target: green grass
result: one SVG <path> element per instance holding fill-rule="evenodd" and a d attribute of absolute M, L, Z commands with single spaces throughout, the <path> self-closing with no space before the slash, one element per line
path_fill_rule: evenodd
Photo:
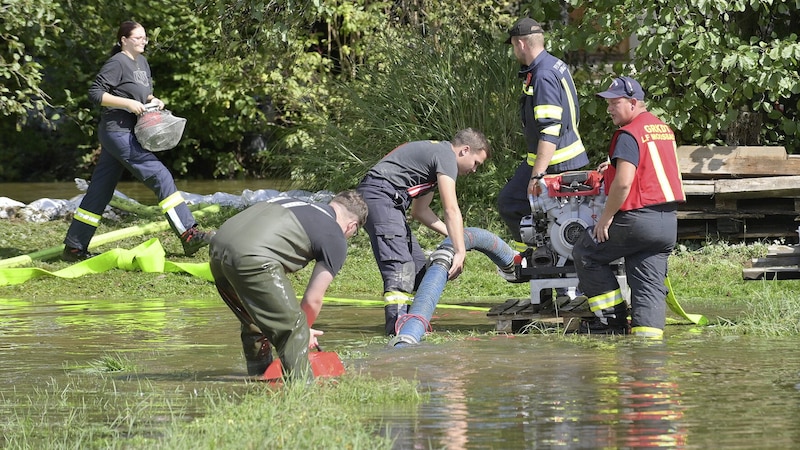
<path fill-rule="evenodd" d="M 391 448 L 391 440 L 386 437 L 378 437 L 378 423 L 365 425 L 372 408 L 378 405 L 390 405 L 394 408 L 408 408 L 419 404 L 425 398 L 417 393 L 415 383 L 402 380 L 386 380 L 379 382 L 373 379 L 353 376 L 334 382 L 325 382 L 313 387 L 296 386 L 275 390 L 259 386 L 240 398 L 222 397 L 215 398 L 210 404 L 213 415 L 207 414 L 187 426 L 174 431 L 170 430 L 167 437 L 158 442 L 166 448 L 184 448 L 187 441 L 212 443 L 220 448 L 259 448 L 268 443 L 269 448 L 359 448 L 370 449 Z"/>
<path fill-rule="evenodd" d="M 238 392 L 227 388 L 211 388 L 186 396 L 178 396 L 135 376 L 123 382 L 100 374 L 84 373 L 73 377 L 65 386 L 51 381 L 32 395 L 28 406 L 14 409 L 0 425 L 0 447 L 8 449 L 46 448 L 51 449 L 118 449 L 141 448 L 189 449 L 206 448 L 264 448 L 391 449 L 392 440 L 379 434 L 382 425 L 371 420 L 372 408 L 388 405 L 395 409 L 414 408 L 427 399 L 427 394 L 421 394 L 415 382 L 400 379 L 380 380 L 349 374 L 335 381 L 325 380 L 308 387 L 300 385 L 276 387 L 263 383 L 238 384 Z M 120 390 L 121 383 L 134 383 L 137 389 Z"/>
<path fill-rule="evenodd" d="M 211 284 L 186 274 L 168 274 L 133 272 L 113 270 L 104 273 L 72 279 L 41 277 L 16 286 L 0 286 L 0 298 L 47 298 L 68 296 L 79 298 L 146 298 L 179 296 L 185 298 L 217 298 L 216 290 Z M 351 240 L 346 264 L 327 292 L 330 297 L 381 299 L 382 282 L 373 257 L 368 238 L 363 232 Z M 469 252 L 465 274 L 446 286 L 444 297 L 458 302 L 497 297 L 518 297 L 527 295 L 527 285 L 517 285 L 504 282 L 495 273 L 496 268 L 487 257 L 477 252 Z M 62 244 L 69 223 L 62 220 L 43 223 L 31 223 L 18 220 L 1 220 L 0 225 L 0 258 L 4 259 L 27 254 Z M 192 257 L 184 256 L 178 240 L 169 230 L 155 234 L 125 239 L 99 247 L 94 251 L 105 251 L 117 247 L 132 248 L 153 237 L 157 237 L 162 244 L 169 260 L 176 262 L 208 262 L 208 253 L 203 249 Z M 146 223 L 129 216 L 120 222 L 103 222 L 97 234 Z M 442 242 L 441 236 L 422 227 L 418 233 L 418 238 L 425 248 L 432 250 Z M 200 222 L 204 228 L 216 228 L 236 210 L 227 209 Z M 53 272 L 70 265 L 56 258 L 46 261 L 35 261 L 32 266 Z M 310 270 L 303 270 L 290 276 L 300 292 L 310 276 Z"/>
<path fill-rule="evenodd" d="M 708 304 L 735 304 L 744 306 L 749 313 L 748 317 L 726 318 L 722 322 L 735 323 L 737 333 L 755 333 L 770 329 L 780 333 L 797 334 L 797 322 L 789 312 L 791 303 L 796 297 L 797 281 L 747 281 L 742 278 L 742 270 L 750 259 L 766 255 L 768 243 L 734 244 L 710 241 L 681 243 L 671 257 L 669 277 L 679 301 L 689 313 Z M 112 270 L 104 273 L 72 279 L 41 277 L 16 286 L 0 286 L 0 298 L 96 298 L 119 299 L 158 298 L 217 298 L 216 290 L 212 284 L 184 273 L 149 273 Z M 503 281 L 496 273 L 496 268 L 486 256 L 478 252 L 468 252 L 464 273 L 457 279 L 446 284 L 440 303 L 482 303 L 499 302 L 509 298 L 524 298 L 530 296 L 528 283 L 514 284 Z M 350 241 L 347 263 L 328 289 L 327 295 L 333 297 L 377 300 L 381 298 L 382 284 L 366 235 L 361 233 Z M 1 220 L 0 225 L 0 258 L 14 257 L 61 244 L 68 225 L 67 221 L 61 220 L 38 224 L 15 220 Z M 132 248 L 153 237 L 159 238 L 170 260 L 176 262 L 202 262 L 208 260 L 207 252 L 202 250 L 192 257 L 184 257 L 179 241 L 171 232 L 165 231 L 152 235 L 136 237 L 105 245 L 97 250 L 104 251 L 115 247 Z M 418 225 L 415 230 L 424 249 L 432 250 L 441 243 L 442 237 Z M 99 233 L 146 223 L 128 215 L 120 222 L 104 222 Z M 203 220 L 201 225 L 207 228 L 216 228 L 237 210 L 225 209 Z M 68 266 L 66 262 L 55 260 L 33 262 L 34 266 L 53 272 Z M 290 276 L 299 293 L 305 285 L 311 272 L 310 267 Z"/>

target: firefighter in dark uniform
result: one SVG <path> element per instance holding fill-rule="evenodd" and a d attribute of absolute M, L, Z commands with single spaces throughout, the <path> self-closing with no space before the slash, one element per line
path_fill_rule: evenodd
<path fill-rule="evenodd" d="M 367 219 L 367 207 L 360 195 L 351 189 L 338 194 L 328 204 L 307 202 L 291 198 L 282 198 L 253 205 L 229 219 L 220 228 L 210 242 L 210 269 L 221 297 L 241 321 L 241 338 L 249 375 L 262 375 L 272 360 L 270 344 L 274 345 L 283 367 L 285 379 L 313 380 L 307 349 L 316 345 L 316 338 L 323 332 L 311 329 L 321 309 L 324 295 L 330 284 L 345 262 L 347 247 L 346 239 L 352 237 Z M 303 269 L 312 260 L 316 262 L 301 302 L 297 301 L 294 289 L 285 275 Z"/>
<path fill-rule="evenodd" d="M 611 138 L 609 161 L 598 168 L 604 175 L 607 198 L 604 209 L 595 226 L 588 229 L 575 245 L 572 253 L 579 281 L 579 287 L 588 298 L 589 304 L 596 317 L 581 324 L 581 331 L 589 333 L 627 333 L 647 337 L 662 338 L 666 319 L 666 284 L 668 261 L 677 239 L 677 207 L 686 200 L 677 160 L 675 135 L 670 127 L 646 110 L 643 90 L 637 81 L 629 77 L 615 78 L 607 90 L 596 95 L 606 99 L 608 110 L 614 124 L 620 127 Z M 627 320 L 627 305 L 610 263 L 624 257 L 627 280 L 630 289 L 631 319 L 629 331 Z"/>
<path fill-rule="evenodd" d="M 534 19 L 522 18 L 508 31 L 509 37 L 506 42 L 512 44 L 514 55 L 523 67 L 519 74 L 523 81 L 523 94 L 520 99 L 520 112 L 524 134 L 527 144 L 527 156 L 498 195 L 498 210 L 514 241 L 511 246 L 521 253 L 527 249 L 520 236 L 520 220 L 531 213 L 531 208 L 528 193 L 538 194 L 538 181 L 546 174 L 553 174 L 579 169 L 590 162 L 578 132 L 579 116 L 578 96 L 569 69 L 565 63 L 547 52 L 544 48 L 543 28 Z"/>
<path fill-rule="evenodd" d="M 142 148 L 133 131 L 137 121 L 137 115 L 144 112 L 146 103 L 155 104 L 162 110 L 165 104 L 153 95 L 153 87 L 150 68 L 146 59 L 142 54 L 148 41 L 144 28 L 136 22 L 126 21 L 119 27 L 112 55 L 105 63 L 89 89 L 89 99 L 95 104 L 103 106 L 98 131 L 101 151 L 87 191 L 74 215 L 64 241 L 65 247 L 61 256 L 63 260 L 73 262 L 84 260 L 96 255 L 88 250 L 88 246 L 98 227 L 103 213 L 112 198 L 117 184 L 126 169 L 155 193 L 158 198 L 160 208 L 175 234 L 179 237 L 186 255 L 191 256 L 208 243 L 214 231 L 201 231 L 166 166 L 152 153 Z"/>
<path fill-rule="evenodd" d="M 489 143 L 481 132 L 468 128 L 457 132 L 451 141 L 418 141 L 406 143 L 393 150 L 370 169 L 357 188 L 368 204 L 369 214 L 365 228 L 370 237 L 373 253 L 382 276 L 385 319 L 384 326 L 386 335 L 394 335 L 397 317 L 407 312 L 412 296 L 423 277 L 426 258 L 407 222 L 407 211 L 411 209 L 411 216 L 425 226 L 445 236 L 449 236 L 453 244 L 454 259 L 449 271 L 449 279 L 454 279 L 462 272 L 466 250 L 464 242 L 463 220 L 456 196 L 456 177 L 472 173 L 490 156 Z M 431 209 L 430 205 L 437 185 L 444 216 L 443 220 Z"/>

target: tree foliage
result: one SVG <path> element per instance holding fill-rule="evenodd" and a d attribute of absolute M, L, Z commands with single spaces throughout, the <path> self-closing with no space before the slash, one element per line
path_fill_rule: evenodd
<path fill-rule="evenodd" d="M 0 5 L 0 40 L 3 44 L 0 54 L 0 115 L 6 116 L 15 115 L 22 121 L 30 114 L 42 114 L 48 105 L 49 95 L 41 89 L 43 74 L 43 67 L 37 56 L 50 51 L 57 32 L 61 31 L 57 14 L 57 4 L 49 0 L 18 0 L 16 1 L 3 1 Z"/>
<path fill-rule="evenodd" d="M 595 162 L 604 157 L 613 126 L 605 113 L 605 102 L 595 96 L 614 75 L 634 75 L 647 90 L 650 109 L 675 128 L 681 144 L 782 145 L 795 154 L 800 83 L 798 79 L 800 0 L 685 0 L 505 1 L 437 2 L 430 0 L 274 0 L 270 1 L 180 0 L 169 2 L 130 0 L 124 8 L 95 0 L 55 3 L 48 0 L 5 1 L 0 12 L 4 46 L 0 51 L 0 134 L 0 181 L 88 178 L 99 148 L 94 133 L 99 110 L 88 102 L 86 90 L 110 51 L 118 23 L 131 18 L 145 25 L 150 39 L 146 54 L 154 73 L 156 93 L 175 114 L 189 119 L 180 147 L 159 155 L 178 177 L 290 176 L 305 181 L 308 189 L 351 187 L 372 163 L 403 141 L 427 138 L 447 139 L 462 126 L 482 129 L 493 143 L 493 159 L 471 180 L 458 189 L 489 217 L 496 194 L 525 152 L 516 109 L 519 92 L 518 66 L 504 41 L 506 29 L 520 16 L 530 15 L 546 26 L 548 51 L 570 63 L 581 99 L 581 133 Z M 633 45 L 628 51 L 619 52 L 629 37 Z"/>
<path fill-rule="evenodd" d="M 580 48 L 615 45 L 621 36 L 632 36 L 637 45 L 632 49 L 630 61 L 621 61 L 613 66 L 611 73 L 633 75 L 642 83 L 649 95 L 652 110 L 676 129 L 680 143 L 698 145 L 783 145 L 792 154 L 799 150 L 793 138 L 797 128 L 800 81 L 797 69 L 800 58 L 800 45 L 795 31 L 800 23 L 800 4 L 797 0 L 779 1 L 662 0 L 653 2 L 626 0 L 621 2 L 591 2 L 591 8 L 586 8 L 581 27 L 569 27 L 564 33 Z M 573 0 L 575 6 L 583 3 Z"/>

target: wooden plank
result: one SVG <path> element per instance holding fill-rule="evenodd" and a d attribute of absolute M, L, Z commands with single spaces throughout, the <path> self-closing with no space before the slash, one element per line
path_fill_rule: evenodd
<path fill-rule="evenodd" d="M 771 159 L 766 159 L 760 160 L 752 158 L 735 158 L 729 160 L 726 169 L 731 176 L 739 176 L 743 177 L 756 176 L 773 176 L 794 175 L 800 172 L 800 157 L 793 155 L 785 160 Z"/>
<path fill-rule="evenodd" d="M 680 146 L 677 150 L 679 167 L 685 178 L 697 177 L 702 178 L 723 178 L 761 176 L 794 175 L 800 172 L 800 157 L 793 155 L 787 155 L 784 147 L 778 146 Z"/>
<path fill-rule="evenodd" d="M 754 258 L 747 264 L 747 267 L 754 268 L 761 268 L 762 270 L 773 267 L 800 267 L 800 245 L 787 245 L 773 244 L 768 247 L 768 253 L 766 257 Z"/>
<path fill-rule="evenodd" d="M 754 219 L 761 219 L 765 218 L 765 214 L 762 212 L 753 212 L 729 211 L 684 211 L 679 209 L 677 213 L 678 220 L 712 220 L 730 218 L 743 219 L 747 218 Z"/>
<path fill-rule="evenodd" d="M 788 156 L 784 147 L 780 146 L 704 146 L 682 145 L 677 148 L 677 154 L 680 159 L 691 159 L 696 161 L 719 160 L 723 160 L 731 158 L 755 158 L 786 159 Z"/>
<path fill-rule="evenodd" d="M 715 180 L 683 180 L 683 185 L 684 191 L 687 196 L 703 196 L 701 195 L 713 196 L 715 192 Z"/>
<path fill-rule="evenodd" d="M 786 238 L 788 239 L 797 238 L 796 233 L 783 230 L 778 227 L 754 229 L 748 221 L 748 226 L 746 231 L 734 233 L 727 233 L 717 229 L 716 225 L 712 223 L 708 223 L 700 226 L 689 226 L 679 223 L 678 226 L 678 236 L 680 240 L 697 240 L 707 239 L 710 237 L 723 237 L 731 241 L 744 240 L 765 239 Z"/>
<path fill-rule="evenodd" d="M 784 245 L 775 244 L 768 246 L 768 255 L 770 256 L 777 255 L 775 256 L 790 255 L 800 255 L 800 245 Z"/>
<path fill-rule="evenodd" d="M 800 265 L 800 255 L 789 255 L 779 256 L 770 256 L 762 258 L 754 258 L 748 263 L 748 267 L 756 268 L 757 267 L 765 268 L 772 267 L 781 267 L 794 266 L 796 267 Z"/>
<path fill-rule="evenodd" d="M 748 268 L 743 270 L 742 275 L 744 280 L 760 280 L 764 279 L 771 280 L 791 280 L 800 279 L 800 269 L 796 267 L 778 267 L 756 268 Z"/>
<path fill-rule="evenodd" d="M 800 175 L 787 176 L 762 177 L 742 179 L 724 179 L 716 180 L 714 184 L 714 194 L 722 196 L 734 196 L 738 198 L 788 197 L 795 197 L 800 196 Z"/>
<path fill-rule="evenodd" d="M 732 197 L 716 196 L 715 199 L 715 206 L 717 210 L 722 211 L 737 211 L 737 199 Z"/>
<path fill-rule="evenodd" d="M 728 195 L 724 196 L 720 195 L 712 198 L 695 197 L 688 199 L 686 203 L 678 205 L 679 218 L 686 218 L 691 219 L 690 215 L 694 215 L 698 218 L 705 217 L 710 219 L 709 214 L 721 217 L 729 217 L 750 218 L 776 216 L 781 217 L 791 216 L 793 218 L 799 216 L 795 208 L 796 203 L 794 198 L 778 197 L 748 198 L 739 198 Z M 796 229 L 797 223 L 790 227 Z"/>

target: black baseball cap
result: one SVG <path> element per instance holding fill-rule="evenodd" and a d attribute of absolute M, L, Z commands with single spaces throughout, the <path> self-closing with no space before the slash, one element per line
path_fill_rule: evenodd
<path fill-rule="evenodd" d="M 513 36 L 522 36 L 539 33 L 543 34 L 543 30 L 540 24 L 536 21 L 530 18 L 525 18 L 518 20 L 508 31 L 509 36 L 505 43 L 510 43 Z"/>

